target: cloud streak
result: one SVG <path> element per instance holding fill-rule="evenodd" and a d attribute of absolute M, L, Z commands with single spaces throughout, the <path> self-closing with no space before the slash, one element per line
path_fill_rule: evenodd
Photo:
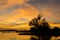
<path fill-rule="evenodd" d="M 0 8 L 0 16 L 1 14 L 0 19 L 6 22 L 15 22 L 17 20 L 19 20 L 19 21 L 17 22 L 21 22 L 22 20 L 26 21 L 25 20 L 26 17 L 29 22 L 32 18 L 33 18 L 37 16 L 39 13 L 43 14 L 43 15 L 48 21 L 52 21 L 52 23 L 54 19 L 55 21 L 53 22 L 60 22 L 60 15 L 59 17 L 60 13 L 60 0 L 9 0 L 8 2 L 4 7 L 0 5 L 0 6 L 4 8 Z M 24 18 L 23 19 L 19 19 L 21 20 L 18 19 L 20 18 Z M 1 10 L 2 9 L 4 10 Z"/>
<path fill-rule="evenodd" d="M 59 17 L 60 13 L 60 0 L 29 0 L 31 1 L 27 2 L 29 4 L 36 7 L 38 11 L 44 15 L 44 16 L 48 16 L 45 18 L 48 18 L 48 20 L 53 22 L 53 20 L 56 20 L 54 22 L 58 22 L 59 21 L 60 23 L 60 15 Z"/>

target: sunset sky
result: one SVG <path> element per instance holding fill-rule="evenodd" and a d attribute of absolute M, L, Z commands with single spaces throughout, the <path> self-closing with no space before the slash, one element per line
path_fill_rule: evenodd
<path fill-rule="evenodd" d="M 60 23 L 60 0 L 0 0 L 0 23 L 28 23 L 28 22 L 39 14 L 42 14 L 44 18 L 46 18 L 47 21 L 51 22 Z"/>
<path fill-rule="evenodd" d="M 28 22 L 32 20 L 33 19 L 39 15 L 37 14 L 40 14 L 44 16 L 42 17 L 47 19 L 46 20 L 51 24 L 49 24 L 51 28 L 58 27 L 60 28 L 60 6 L 60 0 L 0 0 L 0 30 L 13 30 L 11 29 L 16 30 L 30 30 L 32 26 L 29 26 Z M 30 37 L 30 35 L 28 36 L 29 35 L 25 36 L 27 35 L 23 36 L 21 34 L 21 36 L 14 33 L 16 32 L 12 33 L 14 32 L 8 33 L 7 32 L 5 33 L 3 32 L 2 34 L 0 31 L 0 40 L 13 40 L 15 38 L 18 38 L 15 40 L 22 40 L 20 39 L 24 40 L 28 40 L 28 38 L 34 37 L 32 36 Z M 52 23 L 56 23 L 57 24 L 54 24 Z M 12 39 L 10 39 L 10 38 L 14 38 Z M 54 37 L 57 38 L 59 37 Z M 58 25 L 57 22 L 58 23 L 59 23 Z M 34 27 L 34 26 L 33 25 L 33 27 Z M 19 31 L 19 33 L 20 33 L 20 32 Z M 36 37 L 37 37 L 37 36 L 36 35 Z"/>

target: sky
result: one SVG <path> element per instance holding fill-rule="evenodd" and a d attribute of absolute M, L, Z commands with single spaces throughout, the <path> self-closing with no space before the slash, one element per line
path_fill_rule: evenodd
<path fill-rule="evenodd" d="M 60 23 L 60 7 L 59 3 L 60 5 L 60 0 L 0 0 L 0 23 L 27 23 L 34 18 L 37 17 L 38 14 L 42 14 L 44 18 L 46 18 L 47 21 L 51 22 Z"/>

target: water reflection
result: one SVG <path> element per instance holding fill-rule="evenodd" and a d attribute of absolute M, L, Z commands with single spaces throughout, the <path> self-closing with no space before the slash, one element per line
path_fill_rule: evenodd
<path fill-rule="evenodd" d="M 31 36 L 27 35 L 18 35 L 18 33 L 1 33 L 0 31 L 0 40 L 30 40 L 31 38 Z"/>
<path fill-rule="evenodd" d="M 12 33 L 1 33 L 0 31 L 0 40 L 38 40 L 38 37 L 33 35 L 18 35 L 18 33 L 13 32 L 15 33 L 10 32 Z M 51 40 L 60 40 L 60 36 L 55 36 L 57 37 L 53 36 L 52 35 Z M 39 37 L 41 38 L 43 36 Z M 43 39 L 41 39 L 39 39 L 41 40 Z M 45 36 L 45 38 L 46 38 L 46 37 Z"/>

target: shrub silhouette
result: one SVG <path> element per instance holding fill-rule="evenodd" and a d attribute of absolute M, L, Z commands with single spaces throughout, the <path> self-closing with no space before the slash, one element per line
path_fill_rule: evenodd
<path fill-rule="evenodd" d="M 52 29 L 51 34 L 54 36 L 60 36 L 60 29 L 57 27 L 56 27 Z"/>

